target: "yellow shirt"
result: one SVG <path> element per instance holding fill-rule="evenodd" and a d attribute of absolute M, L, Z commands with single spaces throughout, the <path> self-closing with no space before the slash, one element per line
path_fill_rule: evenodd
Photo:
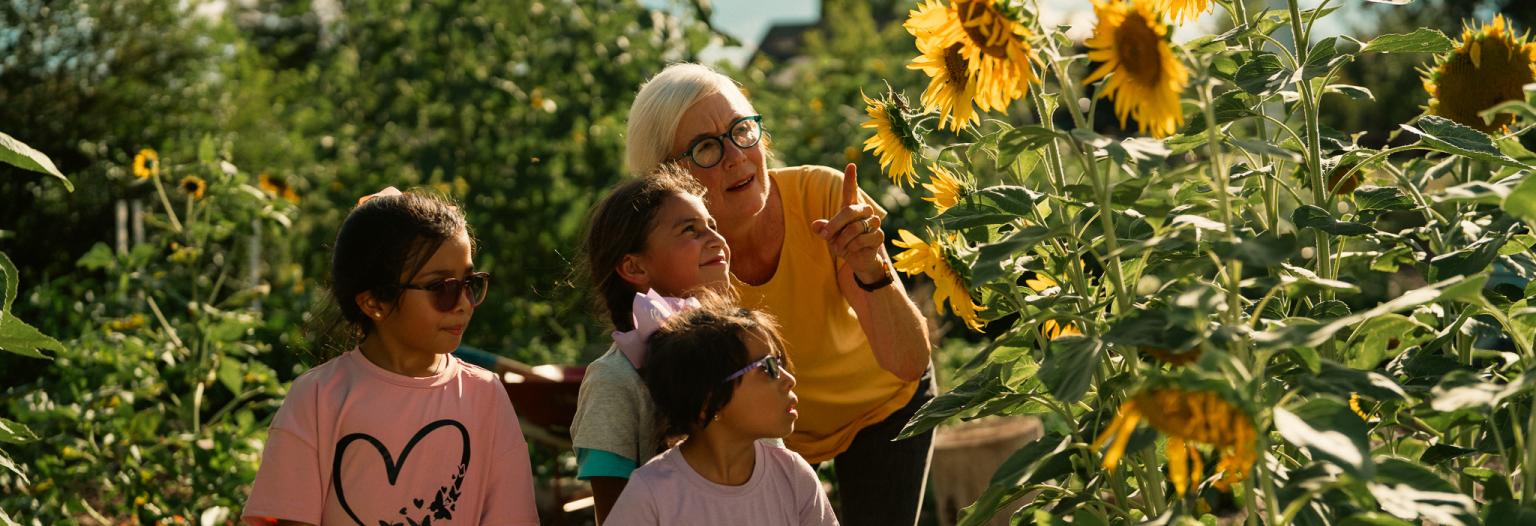
<path fill-rule="evenodd" d="M 745 307 L 767 312 L 777 319 L 795 370 L 799 415 L 794 431 L 784 442 L 811 463 L 823 462 L 846 450 L 858 431 L 887 418 L 911 399 L 919 382 L 905 382 L 879 366 L 854 311 L 837 287 L 837 270 L 842 263 L 832 256 L 825 242 L 811 230 L 811 221 L 833 217 L 838 209 L 843 173 L 824 166 L 800 166 L 769 171 L 770 182 L 778 189 L 784 212 L 784 239 L 777 269 L 769 281 L 759 286 L 749 286 L 732 277 L 732 283 Z M 867 205 L 875 203 L 861 192 L 860 197 Z M 876 207 L 879 216 L 885 212 Z"/>

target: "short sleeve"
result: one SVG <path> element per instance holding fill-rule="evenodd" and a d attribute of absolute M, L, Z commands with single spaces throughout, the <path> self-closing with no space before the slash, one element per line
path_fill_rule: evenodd
<path fill-rule="evenodd" d="M 480 524 L 501 524 L 535 526 L 539 525 L 528 447 L 515 412 L 508 398 L 497 392 L 490 395 L 497 407 L 492 413 L 497 420 L 495 427 L 496 434 L 493 440 L 495 453 L 487 484 L 487 492 Z"/>
<path fill-rule="evenodd" d="M 661 523 L 654 496 L 651 491 L 650 485 L 641 483 L 627 485 L 603 522 L 604 526 L 659 526 Z"/>
<path fill-rule="evenodd" d="M 809 219 L 824 219 L 832 217 L 841 207 L 840 200 L 844 175 L 842 171 L 826 166 L 809 165 L 798 168 L 805 192 L 806 210 L 818 216 Z M 859 201 L 873 207 L 877 216 L 884 219 L 889 213 L 861 188 L 859 192 Z"/>
<path fill-rule="evenodd" d="M 642 413 L 638 397 L 650 395 L 645 392 L 627 388 L 635 382 L 627 382 L 620 376 L 625 373 L 636 374 L 631 371 L 619 371 L 615 366 L 599 359 L 590 366 L 579 390 L 576 415 L 572 425 L 573 448 L 606 451 L 628 459 L 636 464 L 645 459 L 637 449 L 642 442 L 640 433 L 650 426 L 641 424 Z"/>
<path fill-rule="evenodd" d="M 612 452 L 598 449 L 577 448 L 578 473 L 576 477 L 580 480 L 588 480 L 594 477 L 608 477 L 628 479 L 633 471 L 638 467 L 635 461 Z"/>
<path fill-rule="evenodd" d="M 269 430 L 257 476 L 242 514 L 243 521 L 251 526 L 271 524 L 280 519 L 311 524 L 319 524 L 322 518 L 324 489 L 318 452 L 316 448 L 316 428 L 314 414 L 314 392 L 304 382 L 295 382 L 294 387 L 275 416 Z"/>
<path fill-rule="evenodd" d="M 791 472 L 795 475 L 796 499 L 800 504 L 799 511 L 799 525 L 835 526 L 839 524 L 828 498 L 813 468 L 799 454 L 783 450 L 795 465 L 791 467 Z"/>

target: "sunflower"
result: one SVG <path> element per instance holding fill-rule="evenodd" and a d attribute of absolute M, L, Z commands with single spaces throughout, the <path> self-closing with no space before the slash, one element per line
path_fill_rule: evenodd
<path fill-rule="evenodd" d="M 1352 392 L 1348 401 L 1348 404 L 1351 410 L 1364 421 L 1369 422 L 1370 420 L 1368 413 L 1363 410 L 1361 406 L 1359 393 L 1355 392 Z"/>
<path fill-rule="evenodd" d="M 1210 10 L 1214 3 L 1212 0 L 1157 0 L 1157 10 L 1168 14 L 1174 23 L 1181 24 L 1191 21 Z"/>
<path fill-rule="evenodd" d="M 960 182 L 946 169 L 939 164 L 929 165 L 933 175 L 930 182 L 921 185 L 931 193 L 932 197 L 922 198 L 933 203 L 940 215 L 957 204 L 961 198 L 965 186 Z"/>
<path fill-rule="evenodd" d="M 892 241 L 895 245 L 906 250 L 894 256 L 894 268 L 910 275 L 927 274 L 934 282 L 936 287 L 933 298 L 935 306 L 942 313 L 944 302 L 948 301 L 951 309 L 973 330 L 980 332 L 984 325 L 978 318 L 977 313 L 986 309 L 974 302 L 964 281 L 951 264 L 952 260 L 941 241 L 926 242 L 903 228 L 899 233 L 900 239 Z"/>
<path fill-rule="evenodd" d="M 1124 127 L 1129 116 L 1137 121 L 1140 132 L 1162 137 L 1170 135 L 1184 122 L 1179 97 L 1188 82 L 1188 71 L 1175 57 L 1168 41 L 1169 27 L 1154 8 L 1153 0 L 1093 0 L 1098 21 L 1092 37 L 1085 42 L 1089 49 L 1089 60 L 1103 64 L 1083 81 L 1085 85 L 1107 77 L 1102 89 L 1104 95 L 1114 100 L 1116 116 Z"/>
<path fill-rule="evenodd" d="M 860 93 L 867 105 L 866 110 L 871 119 L 860 127 L 874 129 L 876 133 L 865 141 L 864 150 L 873 152 L 878 156 L 881 167 L 897 185 L 912 186 L 915 181 L 913 163 L 914 152 L 921 152 L 922 144 L 907 116 L 909 108 L 906 99 L 899 94 L 889 92 L 880 99 L 873 99 Z"/>
<path fill-rule="evenodd" d="M 204 196 L 207 186 L 206 182 L 201 178 L 194 176 L 187 176 L 182 179 L 179 184 L 179 188 L 185 193 L 195 199 L 200 199 Z"/>
<path fill-rule="evenodd" d="M 1083 333 L 1071 323 L 1063 324 L 1054 320 L 1046 320 L 1041 326 L 1041 331 L 1046 340 L 1053 340 L 1065 336 L 1081 336 Z M 1036 272 L 1031 272 L 1029 276 L 1025 278 L 1025 285 L 1038 293 L 1044 292 L 1051 288 L 1059 286 L 1058 282 L 1050 276 Z"/>
<path fill-rule="evenodd" d="M 977 94 L 977 83 L 972 80 L 968 72 L 969 66 L 961 54 L 962 44 L 955 44 L 947 46 L 929 45 L 923 40 L 918 40 L 917 45 L 922 54 L 914 59 L 908 68 L 922 71 L 932 78 L 920 99 L 925 109 L 938 111 L 940 115 L 940 127 L 947 127 L 957 132 L 969 123 L 980 122 L 972 104 Z"/>
<path fill-rule="evenodd" d="M 299 198 L 294 189 L 282 178 L 275 178 L 264 172 L 258 176 L 258 186 L 265 193 L 274 198 L 280 198 L 286 200 L 291 203 L 298 204 Z"/>
<path fill-rule="evenodd" d="M 152 149 L 146 148 L 140 150 L 134 157 L 132 169 L 134 176 L 140 179 L 145 179 L 158 174 L 160 168 L 158 156 L 157 152 Z"/>
<path fill-rule="evenodd" d="M 1484 132 L 1507 131 L 1514 120 L 1514 114 L 1498 113 L 1490 124 L 1477 114 L 1504 101 L 1523 100 L 1522 86 L 1536 81 L 1536 43 L 1529 42 L 1528 33 L 1517 37 L 1508 27 L 1502 15 L 1497 15 L 1491 23 L 1476 29 L 1469 27 L 1464 28 L 1460 46 L 1438 59 L 1433 69 L 1424 71 L 1423 86 L 1430 96 L 1428 114 L 1438 115 Z"/>
<path fill-rule="evenodd" d="M 1166 453 L 1169 463 L 1169 475 L 1180 497 L 1205 478 L 1202 454 L 1191 443 L 1205 444 L 1222 455 L 1215 469 L 1222 475 L 1213 483 L 1219 490 L 1228 491 L 1233 483 L 1245 480 L 1258 456 L 1256 450 L 1256 429 L 1248 415 L 1222 395 L 1211 391 L 1187 390 L 1175 387 L 1163 387 L 1144 390 L 1122 404 L 1119 414 L 1093 443 L 1095 450 L 1113 438 L 1103 460 L 1103 468 L 1113 471 L 1123 455 L 1132 433 L 1142 420 L 1167 436 Z"/>
<path fill-rule="evenodd" d="M 1031 82 L 1039 82 L 1034 73 L 1029 42 L 1030 32 L 1023 24 L 999 11 L 992 0 L 930 0 L 909 14 L 909 19 L 902 25 L 917 38 L 918 47 L 926 56 L 930 50 L 941 50 L 959 57 L 943 56 L 950 61 L 945 67 L 963 65 L 967 78 L 953 81 L 965 88 L 974 88 L 974 103 L 983 111 L 1005 111 L 1009 104 L 1025 95 Z M 956 131 L 968 121 L 960 116 L 950 122 Z M 931 103 L 926 91 L 922 102 L 929 109 L 942 106 Z M 939 82 L 935 72 L 930 68 L 922 68 Z M 917 62 L 925 57 L 919 57 L 910 68 L 917 69 Z"/>

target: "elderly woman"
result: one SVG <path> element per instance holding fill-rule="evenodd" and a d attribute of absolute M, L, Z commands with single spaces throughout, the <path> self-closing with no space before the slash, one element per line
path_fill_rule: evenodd
<path fill-rule="evenodd" d="M 785 444 L 813 464 L 834 460 L 844 524 L 915 524 L 931 458 L 932 432 L 900 441 L 893 440 L 917 409 L 933 397 L 926 323 L 892 269 L 880 225 L 885 212 L 858 189 L 854 164 L 841 171 L 819 165 L 768 169 L 763 116 L 758 114 L 734 80 L 698 64 L 675 64 L 643 84 L 629 112 L 626 161 L 631 174 L 646 174 L 662 163 L 679 162 L 706 188 L 706 205 L 732 250 L 731 279 L 745 306 L 770 313 L 779 320 L 798 377 L 799 421 Z"/>

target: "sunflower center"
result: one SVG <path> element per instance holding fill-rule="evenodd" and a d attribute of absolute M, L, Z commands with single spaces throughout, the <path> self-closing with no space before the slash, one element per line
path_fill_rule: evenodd
<path fill-rule="evenodd" d="M 1152 22 L 1143 17 L 1140 12 L 1132 10 L 1115 31 L 1115 49 L 1121 70 L 1126 72 L 1139 83 L 1151 84 L 1159 81 L 1163 70 L 1158 46 L 1161 39 L 1151 26 Z"/>
<path fill-rule="evenodd" d="M 958 13 L 962 28 L 984 54 L 997 58 L 1007 58 L 1007 45 L 1010 40 L 1007 21 L 984 1 L 958 2 Z"/>
<path fill-rule="evenodd" d="M 962 89 L 967 85 L 968 81 L 967 63 L 961 53 L 963 46 L 960 44 L 954 44 L 944 51 L 944 59 L 946 72 L 949 82 Z"/>
<path fill-rule="evenodd" d="M 1532 71 L 1530 54 L 1521 43 L 1498 38 L 1487 38 L 1479 42 L 1480 52 L 1476 61 L 1471 55 L 1459 53 L 1443 66 L 1438 77 L 1436 99 L 1437 113 L 1460 123 L 1488 132 L 1502 129 L 1514 121 L 1512 114 L 1498 114 L 1490 124 L 1485 124 L 1478 113 L 1499 103 L 1510 100 L 1521 100 L 1523 96 L 1522 86 L 1536 79 Z"/>

